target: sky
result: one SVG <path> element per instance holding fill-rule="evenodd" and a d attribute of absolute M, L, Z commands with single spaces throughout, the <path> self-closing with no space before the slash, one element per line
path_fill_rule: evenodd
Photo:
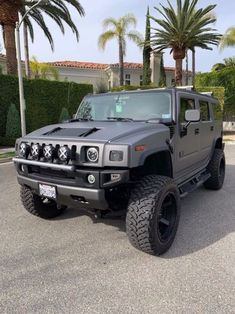
<path fill-rule="evenodd" d="M 134 14 L 138 22 L 136 29 L 144 35 L 145 27 L 145 19 L 147 7 L 149 5 L 151 15 L 159 15 L 154 8 L 156 5 L 158 8 L 160 3 L 165 4 L 167 0 L 96 0 L 79 0 L 84 8 L 86 13 L 85 17 L 81 17 L 72 9 L 70 9 L 73 19 L 79 30 L 80 36 L 79 42 L 77 42 L 74 34 L 67 28 L 63 36 L 53 21 L 47 19 L 47 24 L 52 31 L 55 43 L 55 52 L 51 51 L 50 46 L 43 34 L 37 26 L 35 26 L 35 42 L 30 44 L 30 56 L 36 56 L 39 61 L 48 61 L 69 60 L 108 63 L 114 63 L 118 62 L 118 47 L 115 40 L 108 43 L 105 51 L 100 51 L 97 44 L 98 38 L 102 31 L 102 22 L 105 18 L 110 17 L 118 18 L 128 13 Z M 230 27 L 235 25 L 235 1 L 231 0 L 199 0 L 198 7 L 204 7 L 210 4 L 217 4 L 215 11 L 218 20 L 214 26 L 222 34 Z M 196 71 L 209 71 L 214 64 L 223 61 L 225 57 L 235 56 L 235 48 L 225 49 L 222 53 L 215 46 L 212 51 L 198 49 L 197 54 Z M 130 62 L 142 62 L 142 53 L 140 49 L 130 42 L 128 42 L 125 61 Z M 164 60 L 165 66 L 174 66 L 174 62 L 171 56 L 167 50 L 164 56 Z M 172 4 L 177 0 L 170 0 Z M 2 42 L 2 38 L 0 38 L 0 43 Z"/>

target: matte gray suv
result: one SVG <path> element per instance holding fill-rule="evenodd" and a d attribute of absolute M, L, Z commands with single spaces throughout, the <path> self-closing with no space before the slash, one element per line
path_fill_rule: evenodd
<path fill-rule="evenodd" d="M 66 207 L 80 207 L 104 215 L 111 211 L 126 213 L 126 229 L 130 242 L 137 248 L 150 254 L 159 255 L 168 250 L 176 235 L 180 214 L 180 199 L 203 183 L 206 189 L 218 190 L 222 187 L 225 175 L 225 160 L 222 139 L 222 114 L 218 100 L 211 96 L 201 94 L 185 89 L 170 88 L 141 91 L 111 93 L 85 96 L 73 120 L 63 123 L 44 127 L 17 140 L 16 145 L 17 156 L 14 160 L 18 174 L 18 181 L 21 186 L 21 198 L 24 206 L 30 213 L 43 218 L 52 218 L 62 213 Z"/>

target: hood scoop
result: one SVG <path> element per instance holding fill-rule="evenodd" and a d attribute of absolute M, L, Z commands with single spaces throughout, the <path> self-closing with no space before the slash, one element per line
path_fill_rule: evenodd
<path fill-rule="evenodd" d="M 52 130 L 43 134 L 45 136 L 65 137 L 86 137 L 100 130 L 101 129 L 95 128 L 89 128 L 91 129 L 85 128 L 64 128 L 59 127 L 52 129 Z"/>

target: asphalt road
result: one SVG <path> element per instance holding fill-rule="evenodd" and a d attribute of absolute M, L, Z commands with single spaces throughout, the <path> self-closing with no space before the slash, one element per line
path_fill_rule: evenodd
<path fill-rule="evenodd" d="M 227 174 L 224 187 L 220 192 L 206 191 L 201 187 L 182 201 L 182 212 L 180 224 L 176 239 L 171 249 L 163 257 L 153 257 L 138 251 L 131 246 L 126 238 L 124 221 L 117 219 L 107 219 L 96 221 L 90 216 L 79 210 L 71 209 L 58 219 L 47 221 L 30 215 L 23 208 L 19 199 L 19 188 L 16 182 L 15 172 L 12 164 L 0 165 L 0 313 L 77 313 L 81 314 L 106 313 L 162 313 L 235 313 L 235 145 L 226 147 L 227 165 Z"/>

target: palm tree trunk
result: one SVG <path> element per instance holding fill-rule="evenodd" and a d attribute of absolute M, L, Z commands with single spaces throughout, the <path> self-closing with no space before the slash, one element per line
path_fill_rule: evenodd
<path fill-rule="evenodd" d="M 196 71 L 195 58 L 195 50 L 193 50 L 192 53 L 192 84 L 194 88 L 195 86 L 195 75 Z"/>
<path fill-rule="evenodd" d="M 188 56 L 188 49 L 186 52 L 186 87 L 189 83 L 189 71 Z"/>
<path fill-rule="evenodd" d="M 176 86 L 182 86 L 182 59 L 176 59 L 175 62 L 175 76 Z"/>
<path fill-rule="evenodd" d="M 15 34 L 15 28 L 13 24 L 7 25 L 6 24 L 2 27 L 4 28 L 4 41 L 6 52 L 6 57 L 7 73 L 10 74 L 17 75 L 17 64 L 16 53 Z"/>
<path fill-rule="evenodd" d="M 25 59 L 25 71 L 26 77 L 30 78 L 30 70 L 29 55 L 29 51 L 28 34 L 27 26 L 24 22 L 23 27 L 23 31 L 24 43 Z"/>
<path fill-rule="evenodd" d="M 123 47 L 122 40 L 123 39 L 119 38 L 119 74 L 120 86 L 123 86 L 124 84 L 124 66 Z"/>

